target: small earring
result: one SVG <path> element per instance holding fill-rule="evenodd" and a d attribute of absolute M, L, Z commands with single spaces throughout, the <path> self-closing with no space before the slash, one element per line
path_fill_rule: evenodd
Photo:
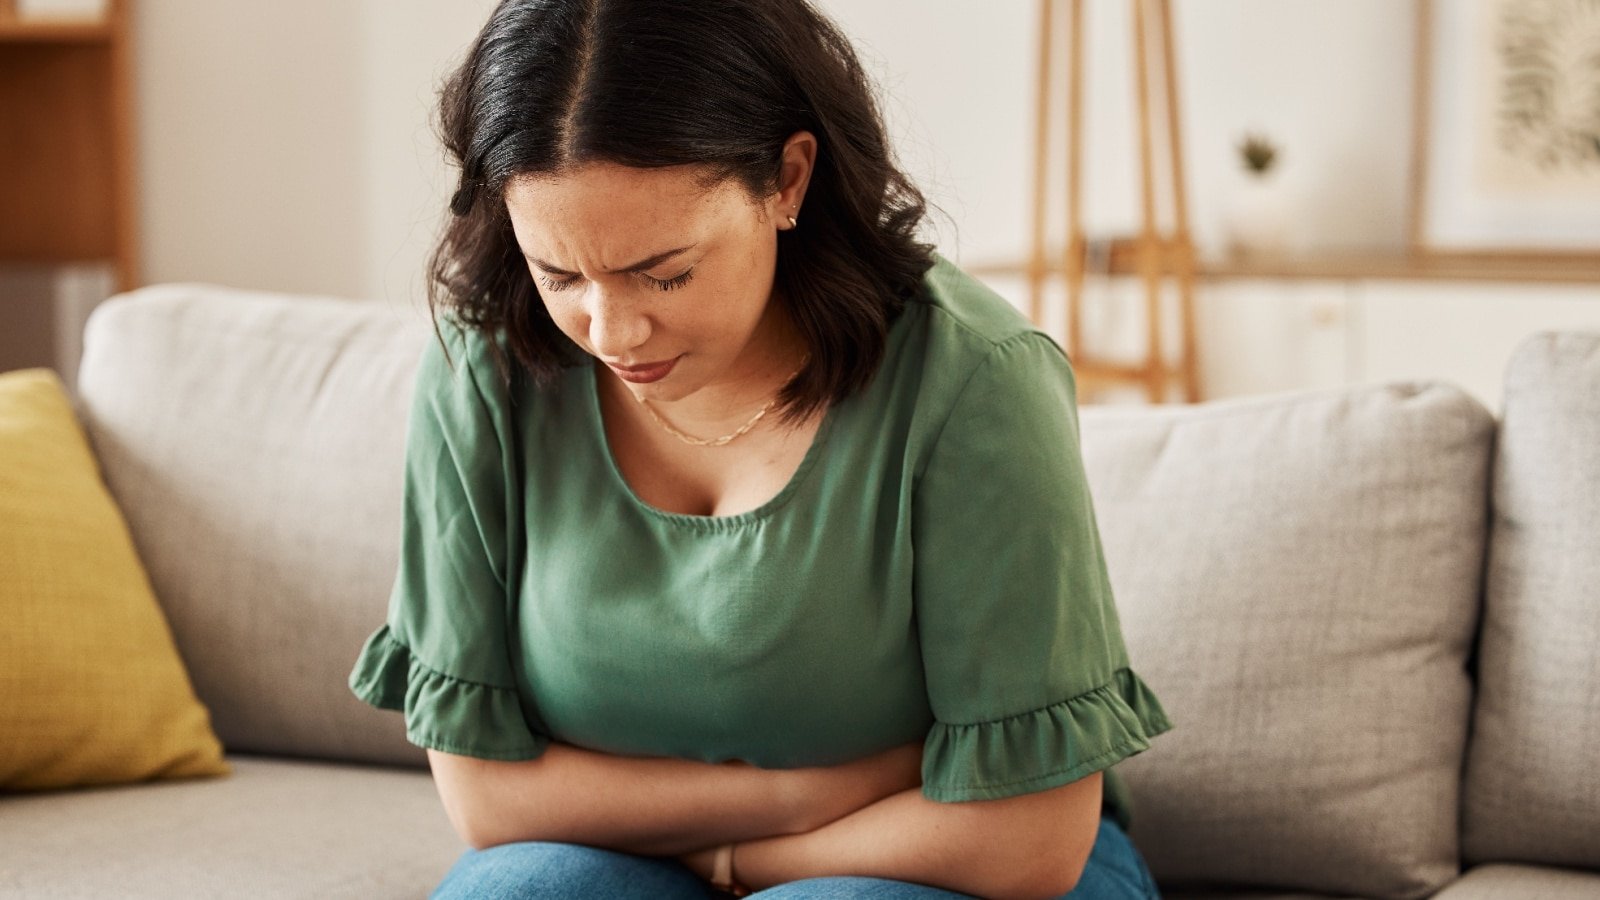
<path fill-rule="evenodd" d="M 791 229 L 796 228 L 798 223 L 796 217 L 792 216 L 787 216 Z"/>

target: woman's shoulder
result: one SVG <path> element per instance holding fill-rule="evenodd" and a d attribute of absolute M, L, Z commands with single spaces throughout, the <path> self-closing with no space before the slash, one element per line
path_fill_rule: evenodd
<path fill-rule="evenodd" d="M 1044 333 L 1014 305 L 984 282 L 960 268 L 956 263 L 936 252 L 933 256 L 934 263 L 923 276 L 923 288 L 912 301 L 926 308 L 938 323 L 981 346 L 991 346 L 1025 333 Z"/>
<path fill-rule="evenodd" d="M 902 434 L 912 471 L 920 478 L 939 455 L 976 474 L 991 471 L 1025 447 L 1058 446 L 1076 417 L 1076 381 L 1064 349 L 1045 331 L 1033 324 L 1014 305 L 982 282 L 941 257 L 924 277 L 924 291 L 910 304 L 895 392 L 906 426 Z"/>
<path fill-rule="evenodd" d="M 487 339 L 478 329 L 465 324 L 450 311 L 441 311 L 433 316 L 430 329 L 423 330 L 415 371 L 415 389 L 418 395 L 440 397 L 451 395 L 462 397 L 494 392 L 493 380 L 484 376 L 493 374 L 494 369 Z"/>
<path fill-rule="evenodd" d="M 444 310 L 435 315 L 420 361 L 420 373 L 426 377 L 451 379 L 464 378 L 480 381 L 497 372 L 495 349 L 506 354 L 509 349 L 503 328 L 487 328 L 464 322 L 454 311 Z"/>
<path fill-rule="evenodd" d="M 551 383 L 539 385 L 515 356 L 503 327 L 482 327 L 465 323 L 448 310 L 435 317 L 436 330 L 427 334 L 417 369 L 417 393 L 421 396 L 477 407 L 492 418 L 515 421 L 518 431 L 537 426 L 545 419 L 582 414 L 587 374 L 578 366 L 566 368 Z"/>
<path fill-rule="evenodd" d="M 937 252 L 934 264 L 924 276 L 923 287 L 907 306 L 916 336 L 912 342 L 920 349 L 925 393 L 948 395 L 951 400 L 981 372 L 986 380 L 1021 382 L 1052 374 L 1049 369 L 1069 370 L 1064 352 L 1057 342 L 999 293 Z"/>

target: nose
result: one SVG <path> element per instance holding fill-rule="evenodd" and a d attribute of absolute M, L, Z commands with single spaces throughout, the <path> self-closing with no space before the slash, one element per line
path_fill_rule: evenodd
<path fill-rule="evenodd" d="M 634 350 L 647 342 L 652 332 L 651 322 L 625 292 L 609 291 L 597 286 L 591 293 L 588 331 L 591 345 L 595 353 L 605 359 L 634 361 Z"/>

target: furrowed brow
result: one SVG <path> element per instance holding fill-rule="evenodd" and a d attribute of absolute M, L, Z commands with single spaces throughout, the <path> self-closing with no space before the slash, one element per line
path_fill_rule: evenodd
<path fill-rule="evenodd" d="M 612 273 L 629 273 L 642 272 L 692 249 L 698 245 L 690 245 L 658 253 L 631 265 L 606 271 Z M 579 274 L 562 269 L 538 259 L 530 254 L 524 253 L 525 258 L 547 272 L 557 275 L 566 276 L 574 276 Z"/>

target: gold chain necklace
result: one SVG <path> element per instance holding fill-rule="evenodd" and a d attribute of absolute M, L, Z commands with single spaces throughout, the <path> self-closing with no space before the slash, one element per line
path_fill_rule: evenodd
<path fill-rule="evenodd" d="M 659 425 L 670 434 L 687 444 L 705 447 L 723 446 L 727 444 L 750 431 L 775 405 L 781 392 L 781 387 L 754 416 L 735 431 L 717 438 L 705 439 L 690 435 L 677 428 L 658 414 L 649 404 L 643 396 L 635 395 L 636 399 Z M 785 379 L 783 384 L 787 386 L 809 363 L 808 355 L 798 368 Z"/>

